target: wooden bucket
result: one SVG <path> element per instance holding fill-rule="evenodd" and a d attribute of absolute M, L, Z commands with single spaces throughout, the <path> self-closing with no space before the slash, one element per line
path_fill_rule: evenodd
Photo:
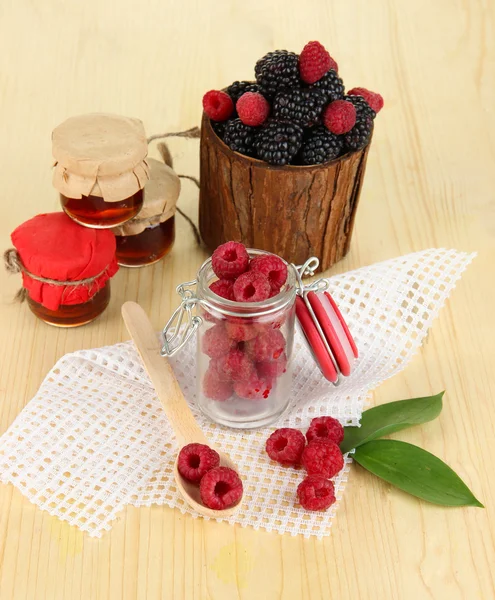
<path fill-rule="evenodd" d="M 239 241 L 247 246 L 272 252 L 295 264 L 303 264 L 311 255 L 320 259 L 320 270 L 326 270 L 348 253 L 371 140 L 366 147 L 322 165 L 277 167 L 232 151 L 213 131 L 209 118 L 203 114 L 200 150 L 200 181 L 199 224 L 202 237 L 210 251 L 229 240 Z"/>

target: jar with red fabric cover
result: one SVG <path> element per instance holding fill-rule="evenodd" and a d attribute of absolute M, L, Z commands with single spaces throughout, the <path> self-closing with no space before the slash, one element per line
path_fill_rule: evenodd
<path fill-rule="evenodd" d="M 116 247 L 115 237 L 111 231 L 85 228 L 78 225 L 63 212 L 39 214 L 16 228 L 10 236 L 14 247 L 5 253 L 5 261 L 8 272 L 22 272 L 23 287 L 19 298 L 26 299 L 32 312 L 48 324 L 63 327 L 73 327 L 83 325 L 95 319 L 104 311 L 110 301 L 110 278 L 119 270 L 115 255 Z"/>

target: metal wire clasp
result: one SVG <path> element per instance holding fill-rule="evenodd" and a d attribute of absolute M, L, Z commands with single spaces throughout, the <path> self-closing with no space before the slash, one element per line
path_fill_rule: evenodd
<path fill-rule="evenodd" d="M 297 293 L 302 297 L 309 292 L 320 292 L 325 291 L 329 288 L 329 284 L 328 280 L 322 279 L 318 279 L 308 284 L 304 284 L 302 280 L 304 276 L 314 276 L 315 272 L 319 265 L 319 259 L 316 257 L 311 257 L 302 265 L 293 265 L 296 271 L 297 285 Z"/>
<path fill-rule="evenodd" d="M 161 356 L 172 356 L 178 352 L 188 341 L 195 333 L 204 320 L 202 318 L 192 313 L 193 309 L 199 301 L 193 290 L 189 289 L 197 284 L 197 279 L 192 281 L 183 283 L 177 286 L 176 290 L 178 294 L 182 299 L 181 303 L 172 315 L 162 331 L 162 338 L 163 344 L 161 350 Z M 182 326 L 185 320 L 185 327 Z"/>

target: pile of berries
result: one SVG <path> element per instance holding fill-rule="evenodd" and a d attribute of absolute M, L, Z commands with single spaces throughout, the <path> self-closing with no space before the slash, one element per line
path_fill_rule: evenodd
<path fill-rule="evenodd" d="M 306 44 L 300 55 L 284 50 L 271 51 L 257 62 L 255 68 L 256 83 L 248 81 L 236 81 L 224 91 L 211 90 L 203 96 L 203 107 L 217 135 L 233 150 L 242 154 L 260 159 L 274 165 L 306 165 L 321 164 L 335 159 L 344 154 L 362 149 L 369 142 L 373 127 L 373 120 L 384 104 L 382 96 L 364 88 L 356 87 L 345 93 L 344 83 L 338 74 L 338 65 L 321 43 L 313 41 Z"/>
<path fill-rule="evenodd" d="M 271 459 L 285 466 L 297 466 L 302 465 L 308 474 L 297 488 L 298 503 L 306 510 L 319 511 L 328 509 L 336 500 L 334 486 L 330 479 L 337 475 L 344 466 L 344 459 L 339 446 L 344 437 L 344 429 L 338 420 L 328 416 L 313 418 L 305 436 L 298 429 L 286 428 L 278 429 L 270 435 L 266 443 L 266 451 Z"/>
<path fill-rule="evenodd" d="M 208 320 L 215 322 L 202 336 L 201 350 L 210 360 L 202 382 L 203 394 L 210 399 L 222 402 L 229 400 L 234 394 L 240 399 L 257 401 L 267 399 L 276 381 L 287 369 L 286 339 L 281 330 L 285 315 L 279 311 L 268 318 L 255 320 L 248 317 L 227 316 L 222 320 L 209 316 Z M 251 259 L 244 245 L 236 242 L 227 242 L 216 249 L 212 256 L 212 268 L 218 279 L 210 285 L 211 291 L 222 298 L 238 303 L 266 301 L 280 293 L 287 280 L 287 265 L 281 258 L 269 254 L 257 256 Z"/>
<path fill-rule="evenodd" d="M 178 470 L 181 476 L 188 481 L 199 484 L 201 500 L 205 506 L 217 510 L 222 510 L 233 506 L 239 502 L 243 493 L 243 484 L 238 474 L 232 469 L 220 466 L 220 458 L 217 452 L 206 445 L 192 442 L 181 449 L 178 459 Z"/>

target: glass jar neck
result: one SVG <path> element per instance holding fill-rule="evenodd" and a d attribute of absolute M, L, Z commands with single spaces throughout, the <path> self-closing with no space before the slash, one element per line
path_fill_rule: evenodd
<path fill-rule="evenodd" d="M 219 278 L 213 272 L 211 257 L 204 262 L 198 273 L 197 295 L 200 303 L 205 307 L 226 315 L 235 316 L 248 316 L 257 317 L 271 314 L 279 311 L 294 302 L 297 290 L 297 274 L 294 266 L 284 261 L 287 267 L 288 273 L 287 280 L 280 293 L 273 297 L 261 302 L 241 302 L 231 301 L 223 298 L 211 291 L 210 286 L 212 282 Z M 247 249 L 249 255 L 252 259 L 257 256 L 266 255 L 275 256 L 275 255 L 265 251 L 251 249 Z"/>

